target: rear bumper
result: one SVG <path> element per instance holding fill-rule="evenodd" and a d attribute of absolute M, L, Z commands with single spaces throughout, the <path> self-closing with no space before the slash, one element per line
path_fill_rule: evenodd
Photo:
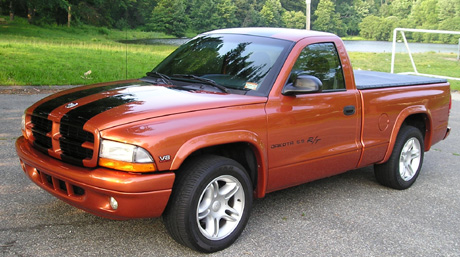
<path fill-rule="evenodd" d="M 32 148 L 24 137 L 19 137 L 16 142 L 16 150 L 21 162 L 23 170 L 32 181 L 42 188 L 58 198 L 76 207 L 96 215 L 113 219 L 125 219 L 159 217 L 163 212 L 169 199 L 175 177 L 173 172 L 157 174 L 136 174 L 121 172 L 103 168 L 90 169 L 71 165 L 50 157 Z M 111 207 L 110 202 L 111 196 L 119 203 L 116 210 Z"/>

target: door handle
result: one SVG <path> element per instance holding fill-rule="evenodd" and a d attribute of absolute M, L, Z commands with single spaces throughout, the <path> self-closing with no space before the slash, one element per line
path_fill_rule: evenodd
<path fill-rule="evenodd" d="M 345 106 L 343 110 L 343 113 L 348 116 L 355 114 L 356 111 L 355 106 L 351 105 L 347 106 Z"/>

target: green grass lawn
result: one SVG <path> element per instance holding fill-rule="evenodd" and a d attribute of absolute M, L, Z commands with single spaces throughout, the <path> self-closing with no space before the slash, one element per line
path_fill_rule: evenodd
<path fill-rule="evenodd" d="M 154 67 L 177 47 L 172 46 L 158 45 L 128 45 L 116 42 L 118 40 L 166 37 L 158 33 L 149 33 L 137 31 L 120 31 L 86 26 L 77 28 L 70 28 L 57 26 L 41 27 L 30 25 L 23 19 L 19 18 L 6 24 L 0 24 L 0 85 L 79 85 L 130 78 L 139 78 Z M 85 78 L 83 74 L 91 69 L 91 74 Z"/>
<path fill-rule="evenodd" d="M 175 47 L 165 46 L 125 45 L 121 44 L 108 45 L 97 43 L 64 43 L 34 42 L 27 43 L 19 42 L 4 42 L 0 41 L 0 85 L 78 85 L 117 80 L 128 78 L 139 78 L 149 71 L 175 49 Z M 86 77 L 82 75 L 91 69 L 91 74 Z M 126 66 L 128 70 L 126 77 Z"/>
<path fill-rule="evenodd" d="M 117 40 L 167 37 L 164 34 L 131 30 L 127 31 L 121 31 L 87 26 L 75 27 L 51 26 L 41 27 L 29 25 L 25 19 L 18 18 L 14 21 L 0 24 L 0 85 L 80 85 L 131 78 L 138 78 L 143 76 L 174 50 L 176 46 L 154 45 L 127 45 L 117 42 Z M 437 74 L 453 77 L 460 77 L 460 62 L 456 60 L 456 54 L 440 54 L 434 53 L 413 54 L 420 73 Z M 390 72 L 391 53 L 362 53 L 350 52 L 350 58 L 355 69 L 382 71 Z M 407 54 L 397 54 L 395 72 L 403 72 L 412 71 L 411 63 Z M 460 90 L 460 81 L 451 80 L 453 90 Z M 85 78 L 83 74 L 91 69 L 91 74 Z"/>

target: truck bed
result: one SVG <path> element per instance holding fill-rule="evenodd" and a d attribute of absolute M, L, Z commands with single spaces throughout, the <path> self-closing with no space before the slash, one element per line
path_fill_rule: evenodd
<path fill-rule="evenodd" d="M 445 83 L 448 80 L 444 79 L 427 77 L 410 75 L 395 74 L 382 72 L 370 71 L 358 70 L 354 70 L 355 81 L 357 89 L 361 90 L 370 89 L 392 87 L 407 86 L 425 84 Z"/>

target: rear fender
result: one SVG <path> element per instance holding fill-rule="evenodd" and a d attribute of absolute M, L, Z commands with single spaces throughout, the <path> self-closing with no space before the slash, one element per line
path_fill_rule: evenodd
<path fill-rule="evenodd" d="M 416 105 L 408 107 L 400 112 L 393 127 L 388 146 L 385 156 L 383 160 L 376 164 L 381 164 L 387 162 L 391 155 L 397 138 L 399 132 L 405 121 L 412 115 L 418 114 L 422 114 L 426 115 L 427 119 L 425 122 L 426 130 L 421 133 L 425 135 L 424 142 L 424 147 L 426 152 L 430 149 L 431 145 L 432 121 L 431 123 L 432 117 L 430 111 L 423 105 Z"/>

